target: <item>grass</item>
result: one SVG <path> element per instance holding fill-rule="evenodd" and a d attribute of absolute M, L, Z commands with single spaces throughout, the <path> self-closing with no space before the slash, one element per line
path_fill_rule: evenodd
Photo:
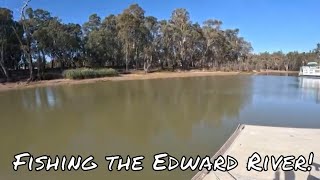
<path fill-rule="evenodd" d="M 115 70 L 110 68 L 96 69 L 85 68 L 81 68 L 79 69 L 75 69 L 65 70 L 63 73 L 63 77 L 69 79 L 88 79 L 93 78 L 108 77 L 112 77 L 117 76 L 120 74 Z"/>

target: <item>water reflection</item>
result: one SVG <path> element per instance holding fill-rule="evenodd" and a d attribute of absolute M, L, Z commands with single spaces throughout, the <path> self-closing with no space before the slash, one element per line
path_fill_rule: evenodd
<path fill-rule="evenodd" d="M 310 79 L 301 78 L 293 76 L 255 76 L 252 80 L 252 104 L 245 106 L 241 112 L 240 121 L 246 124 L 274 126 L 296 127 L 301 128 L 320 128 L 320 123 L 319 121 L 320 113 L 319 109 L 320 107 L 318 95 L 319 91 L 317 88 L 319 81 Z"/>
<path fill-rule="evenodd" d="M 156 80 L 99 83 L 82 85 L 40 88 L 0 93 L 0 140 L 3 144 L 1 148 L 0 179 L 85 179 L 89 178 L 125 179 L 129 174 L 131 179 L 162 179 L 170 177 L 170 179 L 189 179 L 195 172 L 166 172 L 156 173 L 151 170 L 152 158 L 148 160 L 154 153 L 167 152 L 178 157 L 183 156 L 210 155 L 220 148 L 240 122 L 241 123 L 261 125 L 320 128 L 319 80 L 289 76 L 245 76 L 230 76 Z M 14 175 L 11 166 L 13 154 L 28 151 L 36 155 L 46 154 L 51 155 L 62 154 L 66 155 L 79 154 L 86 156 L 91 154 L 95 155 L 102 168 L 92 173 L 57 173 L 40 174 L 25 172 L 20 172 Z M 146 155 L 145 170 L 141 173 L 111 173 L 105 171 L 103 156 L 113 154 L 128 155 Z"/>
<path fill-rule="evenodd" d="M 9 142 L 2 149 L 5 160 L 0 162 L 0 180 L 2 174 L 11 170 L 12 157 L 16 153 L 27 151 L 38 154 L 64 154 L 68 155 L 75 154 L 87 155 L 92 154 L 99 157 L 103 157 L 107 154 L 134 155 L 143 155 L 151 157 L 154 153 L 167 152 L 178 157 L 184 155 L 188 156 L 205 155 L 210 155 L 220 147 L 238 125 L 241 109 L 251 103 L 252 76 L 205 77 L 180 79 L 133 81 L 112 83 L 102 83 L 83 85 L 40 88 L 9 92 L 0 94 L 0 111 L 1 117 L 0 138 L 1 142 Z M 179 179 L 189 178 L 195 173 L 191 172 L 185 173 L 177 172 L 169 175 L 174 178 Z M 93 175 L 97 178 L 108 177 L 112 179 L 123 179 L 124 176 L 115 177 L 105 173 L 102 167 L 102 171 Z M 148 166 L 143 173 L 143 179 L 148 179 L 155 173 Z M 170 172 L 164 172 L 157 175 L 155 179 L 163 179 L 162 175 Z M 32 179 L 44 179 L 33 174 Z M 82 176 L 77 179 L 84 179 L 88 176 Z"/>
<path fill-rule="evenodd" d="M 303 91 L 303 96 L 307 98 L 315 99 L 316 103 L 320 104 L 320 79 L 316 78 L 300 77 L 299 79 L 299 83 L 300 87 Z"/>
<path fill-rule="evenodd" d="M 19 91 L 20 92 L 15 94 L 20 97 L 24 108 L 28 110 L 34 111 L 43 110 L 48 110 L 56 107 L 59 106 L 59 97 L 55 92 L 54 87 L 47 87 L 43 88 L 35 88 L 35 89 Z"/>

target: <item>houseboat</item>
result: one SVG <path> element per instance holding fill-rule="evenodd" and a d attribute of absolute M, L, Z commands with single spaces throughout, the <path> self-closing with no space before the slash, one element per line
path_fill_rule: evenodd
<path fill-rule="evenodd" d="M 299 76 L 309 76 L 320 77 L 320 67 L 317 62 L 309 62 L 306 66 L 302 66 L 300 69 Z"/>

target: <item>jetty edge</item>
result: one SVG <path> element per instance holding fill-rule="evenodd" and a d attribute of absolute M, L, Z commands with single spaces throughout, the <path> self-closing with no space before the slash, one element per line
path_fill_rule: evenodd
<path fill-rule="evenodd" d="M 239 124 L 235 131 L 232 134 L 219 150 L 217 151 L 211 159 L 211 161 L 213 161 L 218 157 L 221 155 L 223 155 L 225 152 L 231 145 L 235 140 L 240 133 L 241 131 L 245 126 L 244 124 Z M 204 169 L 203 170 L 198 172 L 191 180 L 200 180 L 204 179 L 205 176 L 209 173 L 211 173 L 208 170 Z"/>
<path fill-rule="evenodd" d="M 228 155 L 234 157 L 238 162 L 238 167 L 228 172 L 202 170 L 195 175 L 191 180 L 216 180 L 220 179 L 227 180 L 243 180 L 259 179 L 266 180 L 277 180 L 300 179 L 320 179 L 320 145 L 319 141 L 320 137 L 320 129 L 304 128 L 277 127 L 267 126 L 261 126 L 240 124 L 229 138 L 223 145 L 214 155 L 211 159 L 213 162 L 217 157 L 222 156 L 226 157 Z M 312 165 L 310 163 L 311 171 L 283 171 L 280 169 L 273 171 L 269 165 L 268 171 L 263 171 L 261 172 L 252 170 L 250 171 L 246 170 L 248 159 L 253 153 L 258 153 L 263 160 L 265 156 L 273 156 L 277 158 L 281 156 L 293 156 L 297 158 L 301 156 L 305 157 L 307 164 L 310 153 L 314 154 Z M 262 166 L 263 161 L 260 165 Z"/>

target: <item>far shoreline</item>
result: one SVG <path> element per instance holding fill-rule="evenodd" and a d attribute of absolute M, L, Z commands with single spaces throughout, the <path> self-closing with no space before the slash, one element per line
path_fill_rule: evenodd
<path fill-rule="evenodd" d="M 0 92 L 15 90 L 32 88 L 41 87 L 46 87 L 66 85 L 89 84 L 100 82 L 110 82 L 125 81 L 140 80 L 163 79 L 179 78 L 194 77 L 218 76 L 234 75 L 243 74 L 251 75 L 258 74 L 256 75 L 263 74 L 298 74 L 298 71 L 284 71 L 268 70 L 264 70 L 259 72 L 234 72 L 212 71 L 197 71 L 175 72 L 157 72 L 146 74 L 142 73 L 122 74 L 120 76 L 112 77 L 108 77 L 88 79 L 79 80 L 63 79 L 48 80 L 31 82 L 29 84 L 25 81 L 14 82 L 4 83 L 0 84 Z"/>

